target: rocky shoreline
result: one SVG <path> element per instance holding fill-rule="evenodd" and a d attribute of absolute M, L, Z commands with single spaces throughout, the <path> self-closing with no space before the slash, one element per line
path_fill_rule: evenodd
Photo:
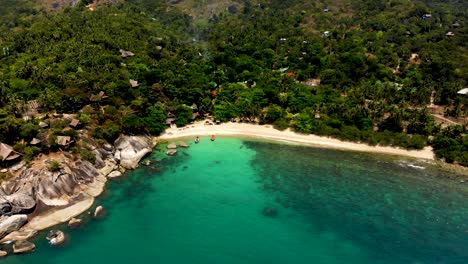
<path fill-rule="evenodd" d="M 121 135 L 115 142 L 114 146 L 107 144 L 101 147 L 95 147 L 93 151 L 96 157 L 95 165 L 82 159 L 77 159 L 68 152 L 55 153 L 54 157 L 43 159 L 40 163 L 34 163 L 30 166 L 17 166 L 9 169 L 14 172 L 15 177 L 3 182 L 0 187 L 0 243 L 13 244 L 13 248 L 26 245 L 29 250 L 35 249 L 27 240 L 35 235 L 38 231 L 49 228 L 58 224 L 67 222 L 85 212 L 94 204 L 95 198 L 103 192 L 108 178 L 119 177 L 126 169 L 135 169 L 142 158 L 152 151 L 156 144 L 156 139 L 149 136 L 133 136 Z M 47 166 L 53 161 L 61 162 L 59 168 L 51 171 Z M 16 253 L 24 253 L 24 246 L 21 250 L 12 250 Z"/>

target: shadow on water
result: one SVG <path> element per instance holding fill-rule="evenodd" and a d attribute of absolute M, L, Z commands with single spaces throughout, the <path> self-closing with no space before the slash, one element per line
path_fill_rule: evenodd
<path fill-rule="evenodd" d="M 299 213 L 309 222 L 323 231 L 332 230 L 344 238 L 367 248 L 386 263 L 403 263 L 410 260 L 417 260 L 423 263 L 462 263 L 457 260 L 468 262 L 468 206 L 465 201 L 468 196 L 468 188 L 455 181 L 445 180 L 447 176 L 437 170 L 430 169 L 429 164 L 407 166 L 396 158 L 363 153 L 347 152 L 334 150 L 282 145 L 272 143 L 245 141 L 245 146 L 256 151 L 256 157 L 252 161 L 252 165 L 260 175 L 260 183 L 265 191 L 273 195 L 278 203 Z M 263 215 L 272 215 L 275 211 L 266 208 Z M 422 165 L 428 169 L 421 169 Z"/>

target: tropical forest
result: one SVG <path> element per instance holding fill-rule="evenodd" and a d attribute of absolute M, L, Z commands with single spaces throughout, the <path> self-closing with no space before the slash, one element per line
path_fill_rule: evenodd
<path fill-rule="evenodd" d="M 92 163 L 95 158 L 90 145 L 81 137 L 83 133 L 100 144 L 113 143 L 121 133 L 159 135 L 171 124 L 181 127 L 209 115 L 219 122 L 235 121 L 268 124 L 280 130 L 290 129 L 299 133 L 313 134 L 373 145 L 390 146 L 408 149 L 421 149 L 431 145 L 437 158 L 447 162 L 468 166 L 468 138 L 466 129 L 468 118 L 468 0 L 329 0 L 313 1 L 279 0 L 0 0 L 0 142 L 9 145 L 27 161 L 43 153 L 57 152 L 66 144 L 56 139 L 65 137 L 72 144 L 71 151 Z M 77 129 L 70 129 L 69 124 L 59 117 L 73 116 Z"/>

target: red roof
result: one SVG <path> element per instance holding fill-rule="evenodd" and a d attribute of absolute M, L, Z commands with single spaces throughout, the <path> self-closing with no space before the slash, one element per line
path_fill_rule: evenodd
<path fill-rule="evenodd" d="M 294 72 L 288 72 L 285 74 L 289 77 L 291 77 L 295 76 L 295 73 Z"/>
<path fill-rule="evenodd" d="M 215 89 L 216 90 L 212 90 L 211 93 L 212 96 L 216 96 L 217 94 L 217 90 Z"/>

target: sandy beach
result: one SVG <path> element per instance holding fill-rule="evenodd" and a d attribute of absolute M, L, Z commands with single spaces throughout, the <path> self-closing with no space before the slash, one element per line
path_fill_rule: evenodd
<path fill-rule="evenodd" d="M 270 125 L 260 125 L 244 123 L 237 123 L 231 122 L 212 125 L 205 124 L 205 121 L 200 121 L 182 128 L 177 128 L 173 127 L 166 130 L 158 139 L 170 141 L 179 138 L 201 136 L 217 135 L 240 136 L 245 136 L 297 144 L 347 150 L 378 153 L 433 160 L 434 154 L 431 147 L 427 147 L 421 150 L 409 150 L 392 147 L 380 146 L 370 146 L 365 144 L 342 141 L 337 139 L 313 135 L 299 134 L 290 130 L 280 131 L 275 129 Z M 209 140 L 207 137 L 200 140 Z"/>

